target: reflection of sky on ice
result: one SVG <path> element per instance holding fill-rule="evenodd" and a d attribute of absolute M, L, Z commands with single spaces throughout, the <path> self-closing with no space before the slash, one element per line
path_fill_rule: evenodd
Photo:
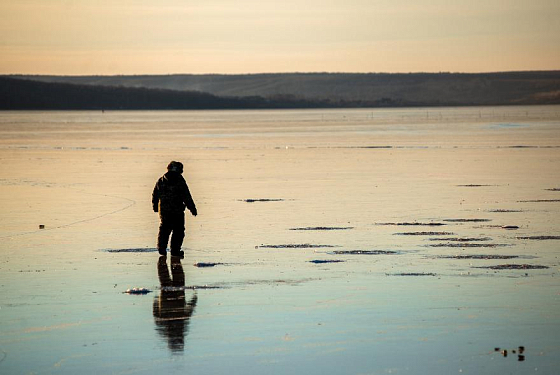
<path fill-rule="evenodd" d="M 138 112 L 9 113 L 0 115 L 0 208 L 1 263 L 0 368 L 7 373 L 52 372 L 106 372 L 190 370 L 199 373 L 413 373 L 526 373 L 538 368 L 539 373 L 553 373 L 557 367 L 558 333 L 558 240 L 524 240 L 532 236 L 558 235 L 559 203 L 542 201 L 557 199 L 558 171 L 560 137 L 557 106 L 545 107 L 369 110 Z M 153 185 L 170 160 L 181 160 L 200 215 L 187 218 L 183 285 L 176 285 L 170 256 L 165 263 L 172 283 L 158 272 L 158 255 L 153 249 L 159 219 L 151 211 L 150 196 Z M 454 233 L 447 238 L 482 239 L 468 242 L 509 245 L 489 248 L 452 247 L 460 241 L 431 240 L 437 235 L 399 235 L 395 233 L 432 231 Z M 546 265 L 550 269 L 500 270 L 477 268 L 504 264 Z M 130 295 L 122 293 L 132 287 L 144 287 L 154 292 L 146 295 Z M 519 362 L 511 350 L 525 345 L 525 361 Z M 459 255 L 513 256 L 508 259 L 478 259 Z M 497 130 L 489 127 L 501 123 L 531 125 Z M 439 223 L 443 226 L 385 225 L 381 223 Z M 412 135 L 391 129 L 398 125 L 419 130 Z M 306 244 L 336 246 L 336 255 L 331 248 L 301 247 Z M 494 351 L 495 347 L 510 350 L 507 358 Z M 159 321 L 160 311 L 176 312 Z M 313 264 L 317 259 L 345 261 Z M 206 263 L 218 263 L 217 267 L 194 267 Z M 516 231 L 501 228 L 516 224 Z"/>

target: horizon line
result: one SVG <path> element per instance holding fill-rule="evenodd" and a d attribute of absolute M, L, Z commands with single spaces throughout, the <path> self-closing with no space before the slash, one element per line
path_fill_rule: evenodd
<path fill-rule="evenodd" d="M 280 72 L 262 72 L 256 73 L 252 72 L 240 73 L 129 73 L 107 74 L 54 74 L 32 73 L 0 73 L 0 76 L 41 76 L 64 77 L 82 77 L 86 76 L 101 77 L 136 76 L 245 76 L 268 75 L 284 75 L 297 74 L 301 75 L 324 74 L 331 74 L 335 75 L 339 74 L 366 75 L 398 75 L 421 74 L 460 74 L 465 75 L 488 74 L 521 73 L 560 72 L 560 69 L 537 69 L 535 70 L 515 70 L 493 71 L 466 72 L 456 71 L 446 71 L 430 72 L 426 71 L 404 72 L 362 72 L 340 71 L 302 71 Z"/>

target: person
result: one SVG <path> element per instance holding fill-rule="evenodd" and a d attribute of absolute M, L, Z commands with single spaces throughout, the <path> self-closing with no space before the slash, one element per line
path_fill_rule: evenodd
<path fill-rule="evenodd" d="M 158 179 L 155 185 L 152 196 L 152 203 L 154 212 L 159 212 L 160 222 L 159 231 L 157 241 L 157 248 L 160 255 L 165 255 L 170 234 L 172 233 L 170 244 L 171 255 L 183 257 L 184 253 L 181 248 L 185 234 L 185 208 L 189 210 L 193 216 L 197 216 L 197 210 L 186 182 L 182 175 L 183 171 L 183 164 L 176 161 L 171 161 L 167 167 L 168 172 Z"/>

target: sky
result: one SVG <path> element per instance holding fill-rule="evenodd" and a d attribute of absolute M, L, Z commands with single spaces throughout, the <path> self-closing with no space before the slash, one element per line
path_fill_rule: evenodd
<path fill-rule="evenodd" d="M 556 0 L 197 0 L 0 0 L 0 74 L 112 75 L 127 74 L 221 73 L 226 74 L 280 72 L 483 72 L 530 70 L 560 70 L 560 1 Z"/>

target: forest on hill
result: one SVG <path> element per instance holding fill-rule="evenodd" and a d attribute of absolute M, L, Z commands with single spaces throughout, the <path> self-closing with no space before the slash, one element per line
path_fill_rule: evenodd
<path fill-rule="evenodd" d="M 12 77 L 41 81 L 103 86 L 108 86 L 202 92 L 221 97 L 260 97 L 268 99 L 290 98 L 302 101 L 336 102 L 369 103 L 385 103 L 389 106 L 402 104 L 434 106 L 443 105 L 504 105 L 527 104 L 560 104 L 560 71 L 523 72 L 479 73 L 470 74 L 460 73 L 411 73 L 407 74 L 365 73 L 295 73 L 224 75 L 215 74 L 197 75 L 180 74 L 164 75 L 75 76 L 14 76 Z"/>
<path fill-rule="evenodd" d="M 376 102 L 352 101 L 310 100 L 298 98 L 290 95 L 279 95 L 269 98 L 257 96 L 233 97 L 220 97 L 215 95 L 193 91 L 183 91 L 160 89 L 137 88 L 46 82 L 0 77 L 0 110 L 144 110 L 233 109 L 277 109 L 300 108 L 344 108 L 367 107 L 404 106 L 408 103 L 390 103 L 384 100 Z"/>
<path fill-rule="evenodd" d="M 233 109 L 395 107 L 560 104 L 560 71 L 467 74 L 451 73 L 369 74 L 333 73 L 295 73 L 228 75 L 169 75 L 109 76 L 26 76 L 22 75 L 0 76 L 0 109 Z"/>

